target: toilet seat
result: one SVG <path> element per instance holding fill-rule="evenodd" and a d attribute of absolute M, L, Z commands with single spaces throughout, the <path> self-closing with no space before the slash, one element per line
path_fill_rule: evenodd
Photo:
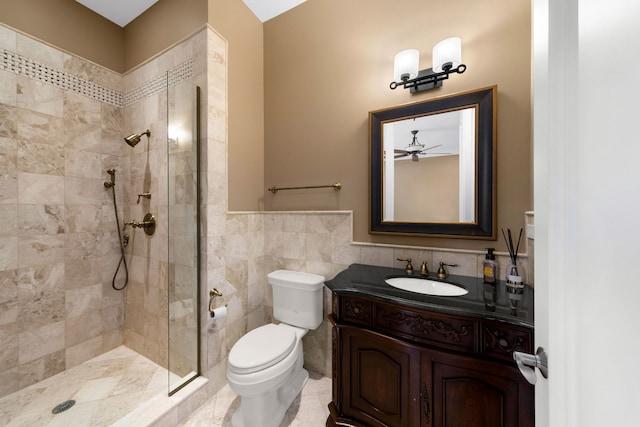
<path fill-rule="evenodd" d="M 294 349 L 296 342 L 296 334 L 294 329 L 273 324 L 267 324 L 251 331 L 239 339 L 230 351 L 228 359 L 229 365 L 229 369 L 238 374 L 248 374 L 265 369 L 276 364 L 285 358 Z"/>

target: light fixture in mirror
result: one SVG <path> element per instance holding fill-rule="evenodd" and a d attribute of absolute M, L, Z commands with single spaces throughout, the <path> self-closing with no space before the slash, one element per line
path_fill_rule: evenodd
<path fill-rule="evenodd" d="M 372 112 L 369 113 L 371 173 L 370 178 L 371 198 L 370 233 L 394 233 L 489 239 L 495 239 L 495 179 L 496 109 L 497 87 L 483 89 Z"/>
<path fill-rule="evenodd" d="M 173 149 L 177 148 L 179 144 L 178 129 L 175 125 L 168 125 L 167 128 L 167 136 L 168 140 L 169 148 Z"/>

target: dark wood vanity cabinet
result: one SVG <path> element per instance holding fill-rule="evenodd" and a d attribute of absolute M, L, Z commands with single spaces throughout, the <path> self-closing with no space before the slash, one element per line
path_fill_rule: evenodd
<path fill-rule="evenodd" d="M 496 321 L 434 312 L 428 310 L 411 308 L 354 295 L 334 294 L 333 312 L 330 318 L 333 325 L 333 395 L 327 426 L 415 426 L 458 427 L 534 427 L 534 391 L 519 372 L 510 354 L 514 351 L 531 352 L 533 345 L 533 329 Z"/>
<path fill-rule="evenodd" d="M 382 426 L 420 425 L 419 403 L 416 394 L 420 385 L 421 349 L 381 334 L 356 327 L 340 327 L 340 354 L 339 359 L 342 366 L 338 382 L 341 386 L 341 404 L 342 414 L 351 419 L 360 421 L 361 425 Z"/>

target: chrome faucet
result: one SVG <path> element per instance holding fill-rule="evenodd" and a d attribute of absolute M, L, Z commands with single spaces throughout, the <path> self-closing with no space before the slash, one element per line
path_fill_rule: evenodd
<path fill-rule="evenodd" d="M 445 266 L 453 267 L 457 267 L 457 264 L 449 264 L 442 262 L 440 262 L 439 265 L 440 265 L 437 271 L 437 277 L 441 279 L 445 279 L 447 277 L 447 273 L 445 269 Z"/>

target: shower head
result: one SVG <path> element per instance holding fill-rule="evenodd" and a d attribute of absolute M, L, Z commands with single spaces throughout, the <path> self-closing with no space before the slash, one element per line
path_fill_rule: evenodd
<path fill-rule="evenodd" d="M 134 147 L 139 143 L 142 136 L 145 135 L 149 138 L 151 134 L 150 130 L 145 131 L 139 134 L 133 134 L 128 136 L 124 138 L 124 140 L 129 146 Z"/>

